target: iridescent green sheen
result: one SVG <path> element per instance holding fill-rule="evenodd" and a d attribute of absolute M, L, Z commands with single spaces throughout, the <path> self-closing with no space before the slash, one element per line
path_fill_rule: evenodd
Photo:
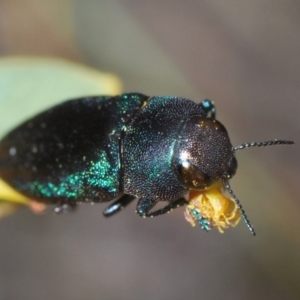
<path fill-rule="evenodd" d="M 96 162 L 91 162 L 91 166 L 90 169 L 72 174 L 66 177 L 57 184 L 52 182 L 42 183 L 37 181 L 20 185 L 20 189 L 24 191 L 28 191 L 36 196 L 40 198 L 50 198 L 54 195 L 67 199 L 84 199 L 87 201 L 99 201 L 99 188 L 104 190 L 110 194 L 118 194 L 118 190 L 115 184 L 115 182 L 118 177 L 119 168 L 118 163 L 112 164 L 109 160 L 105 151 L 102 151 L 99 155 L 99 160 Z M 85 186 L 89 186 L 89 190 L 86 190 Z"/>
<path fill-rule="evenodd" d="M 122 132 L 127 124 L 131 121 L 136 112 L 141 108 L 148 97 L 140 94 L 124 94 L 116 97 L 89 97 L 68 101 L 46 111 L 26 122 L 7 135 L 0 143 L 0 177 L 16 189 L 27 196 L 41 201 L 58 202 L 64 202 L 68 201 L 83 202 L 88 201 L 99 202 L 112 200 L 122 193 L 120 178 L 121 174 L 120 143 Z"/>

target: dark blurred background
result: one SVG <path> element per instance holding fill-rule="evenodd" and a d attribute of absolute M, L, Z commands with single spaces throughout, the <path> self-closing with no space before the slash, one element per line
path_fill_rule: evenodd
<path fill-rule="evenodd" d="M 89 0 L 0 0 L 0 53 L 2 57 L 10 55 L 35 55 L 60 57 L 114 73 L 124 82 L 124 91 L 137 91 L 152 95 L 173 95 L 182 96 L 198 101 L 208 97 L 216 103 L 218 119 L 227 127 L 234 145 L 245 142 L 267 140 L 276 138 L 291 139 L 296 142 L 296 146 L 246 150 L 238 153 L 239 170 L 232 182 L 233 189 L 241 201 L 258 234 L 254 239 L 243 223 L 222 235 L 215 231 L 208 234 L 185 223 L 182 209 L 166 216 L 144 220 L 136 216 L 133 205 L 123 212 L 109 220 L 103 218 L 102 211 L 107 205 L 81 206 L 77 213 L 55 218 L 50 212 L 38 217 L 23 209 L 11 217 L 2 220 L 0 226 L 0 299 L 229 299 L 300 299 L 300 258 L 299 139 L 300 127 L 299 114 L 300 102 L 300 2 L 291 0 L 192 1 L 124 0 L 113 1 Z"/>

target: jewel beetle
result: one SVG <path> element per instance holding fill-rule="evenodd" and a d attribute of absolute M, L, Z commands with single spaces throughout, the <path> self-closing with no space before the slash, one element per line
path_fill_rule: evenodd
<path fill-rule="evenodd" d="M 134 200 L 138 199 L 136 211 L 141 217 L 152 217 L 166 213 L 187 203 L 184 195 L 190 190 L 205 190 L 218 181 L 222 182 L 235 201 L 245 222 L 254 235 L 254 231 L 239 202 L 231 190 L 228 180 L 235 174 L 237 167 L 235 151 L 252 146 L 264 146 L 294 143 L 290 141 L 275 140 L 268 142 L 243 144 L 234 148 L 231 143 L 225 127 L 215 119 L 216 112 L 214 104 L 207 99 L 198 104 L 184 98 L 168 96 L 152 97 L 137 93 L 128 93 L 113 97 L 109 96 L 88 97 L 70 100 L 51 108 L 28 120 L 7 134 L 0 142 L 0 178 L 17 191 L 31 199 L 48 204 L 55 204 L 56 213 L 75 208 L 78 203 L 94 203 L 115 200 L 104 212 L 105 217 L 113 215 Z M 166 205 L 158 210 L 153 207 L 160 201 L 165 201 Z"/>

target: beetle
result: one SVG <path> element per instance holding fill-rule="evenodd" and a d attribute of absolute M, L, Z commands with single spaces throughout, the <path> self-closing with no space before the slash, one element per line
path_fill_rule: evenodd
<path fill-rule="evenodd" d="M 215 118 L 216 110 L 212 101 L 206 99 L 199 104 L 184 98 L 169 96 L 151 97 L 138 93 L 128 93 L 113 97 L 109 96 L 87 97 L 70 100 L 53 107 L 28 120 L 7 134 L 0 142 L 0 178 L 20 193 L 31 199 L 48 204 L 55 204 L 55 212 L 58 213 L 75 208 L 78 203 L 94 203 L 115 200 L 104 212 L 105 217 L 112 216 L 134 200 L 138 199 L 136 211 L 139 216 L 150 217 L 161 215 L 187 203 L 184 195 L 190 190 L 205 190 L 220 179 L 236 203 L 247 225 L 253 234 L 255 233 L 242 207 L 230 188 L 228 181 L 235 174 L 237 167 L 236 150 L 254 146 L 263 146 L 294 143 L 290 141 L 275 141 L 243 144 L 234 148 L 231 143 L 225 127 Z M 162 209 L 152 210 L 159 201 L 167 201 Z"/>

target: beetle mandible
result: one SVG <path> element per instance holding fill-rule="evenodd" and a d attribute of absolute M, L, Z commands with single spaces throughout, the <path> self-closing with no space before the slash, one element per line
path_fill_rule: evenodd
<path fill-rule="evenodd" d="M 215 119 L 216 110 L 212 102 L 204 99 L 199 105 L 188 99 L 177 97 L 150 97 L 137 93 L 129 93 L 113 97 L 109 96 L 87 97 L 68 101 L 49 109 L 25 122 L 6 135 L 0 142 L 0 178 L 16 190 L 31 199 L 49 204 L 55 204 L 57 213 L 70 209 L 83 202 L 92 203 L 116 200 L 103 212 L 106 217 L 111 216 L 126 206 L 135 199 L 139 199 L 136 210 L 139 216 L 146 217 L 158 216 L 186 204 L 185 194 L 190 190 L 205 190 L 217 181 L 223 181 L 224 185 L 235 201 L 245 222 L 253 234 L 255 233 L 245 213 L 230 187 L 228 181 L 235 173 L 238 166 L 234 151 L 252 146 L 264 146 L 294 143 L 290 141 L 275 140 L 268 142 L 243 144 L 234 148 L 231 143 L 225 127 Z M 167 205 L 160 209 L 151 211 L 159 201 L 166 201 Z"/>

